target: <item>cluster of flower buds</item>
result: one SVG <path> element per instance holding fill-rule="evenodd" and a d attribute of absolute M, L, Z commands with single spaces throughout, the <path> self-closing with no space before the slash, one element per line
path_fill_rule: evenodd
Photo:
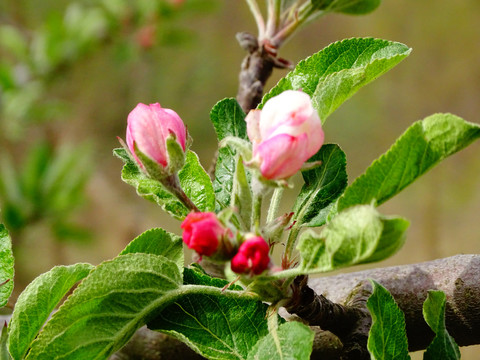
<path fill-rule="evenodd" d="M 128 115 L 127 145 L 133 159 L 147 176 L 160 182 L 180 199 L 193 211 L 181 223 L 183 242 L 201 256 L 225 262 L 230 261 L 232 270 L 238 274 L 259 275 L 271 267 L 269 243 L 259 235 L 259 229 L 252 229 L 256 234 L 242 232 L 229 223 L 223 223 L 215 213 L 199 211 L 179 186 L 177 173 L 184 165 L 188 139 L 186 127 L 177 113 L 172 110 L 163 108 L 158 103 L 149 105 L 140 104 Z M 252 110 L 246 118 L 248 136 L 251 141 L 251 158 L 246 163 L 259 179 L 267 181 L 284 181 L 299 171 L 308 159 L 318 152 L 324 141 L 324 135 L 320 119 L 312 104 L 309 96 L 301 91 L 286 91 L 267 101 L 262 110 Z M 277 237 L 277 230 L 266 227 L 263 233 L 270 237 L 273 233 Z M 292 213 L 282 219 L 277 227 L 285 225 L 291 218 Z"/>
<path fill-rule="evenodd" d="M 240 239 L 241 244 L 237 247 L 238 237 L 234 235 L 232 231 L 222 223 L 214 213 L 208 212 L 199 212 L 195 213 L 190 213 L 181 224 L 183 231 L 182 239 L 189 248 L 194 250 L 201 256 L 208 256 L 214 258 L 225 260 L 231 260 L 231 270 L 239 274 L 258 275 L 265 271 L 270 265 L 269 246 L 262 237 L 248 234 Z"/>

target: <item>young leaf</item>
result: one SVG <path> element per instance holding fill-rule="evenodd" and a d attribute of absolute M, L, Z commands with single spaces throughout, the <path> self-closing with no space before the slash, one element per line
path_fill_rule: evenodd
<path fill-rule="evenodd" d="M 157 203 L 164 210 L 177 219 L 182 220 L 188 215 L 189 211 L 174 195 L 164 188 L 160 182 L 149 178 L 143 173 L 132 159 L 128 155 L 124 149 L 120 148 L 114 150 L 114 154 L 125 162 L 122 172 L 122 180 L 136 188 L 138 194 L 144 198 Z M 186 163 L 183 169 L 179 172 L 180 184 L 186 193 L 201 211 L 212 211 L 214 206 L 214 196 L 212 184 L 207 174 L 199 162 L 196 154 L 190 151 L 186 154 Z"/>
<path fill-rule="evenodd" d="M 293 322 L 287 322 L 279 326 L 275 333 L 270 333 L 258 341 L 249 353 L 248 356 L 248 360 L 259 360 L 282 359 L 308 360 L 312 351 L 314 333 L 305 325 L 299 322 L 291 321 Z"/>
<path fill-rule="evenodd" d="M 334 43 L 308 58 L 302 61 L 268 93 L 264 96 L 261 106 L 270 98 L 277 95 L 286 90 L 301 90 L 312 97 L 313 104 L 320 116 L 322 122 L 344 102 L 362 87 L 380 76 L 392 68 L 411 53 L 411 49 L 402 43 L 370 38 L 353 38 Z"/>
<path fill-rule="evenodd" d="M 7 230 L 3 224 L 0 224 L 0 308 L 6 305 L 11 294 L 13 290 L 14 284 L 14 258 L 13 256 L 11 240 Z"/>
<path fill-rule="evenodd" d="M 449 360 L 458 360 L 461 356 L 458 346 L 448 332 L 445 325 L 445 317 L 446 295 L 441 291 L 434 291 L 432 290 L 428 292 L 428 296 L 423 306 L 423 315 L 427 323 L 436 335 L 432 343 L 429 345 L 424 354 L 424 360 L 430 360 L 442 359 Z"/>
<path fill-rule="evenodd" d="M 395 252 L 403 245 L 408 222 L 400 217 L 386 217 L 377 212 L 372 205 L 355 206 L 339 214 L 327 225 L 319 235 L 310 230 L 302 234 L 298 247 L 302 258 L 300 270 L 304 272 L 322 272 L 331 271 L 342 267 L 382 260 Z"/>
<path fill-rule="evenodd" d="M 382 0 L 311 0 L 312 5 L 317 9 L 326 12 L 337 12 L 341 13 L 358 15 L 362 14 L 366 14 L 376 9 L 380 4 Z"/>
<path fill-rule="evenodd" d="M 338 211 L 357 204 L 369 204 L 374 200 L 378 206 L 395 195 L 443 159 L 462 149 L 480 137 L 480 126 L 476 124 L 467 122 L 456 116 L 449 114 L 435 114 L 413 124 L 396 142 L 389 151 L 373 162 L 371 166 L 346 189 L 344 193 L 338 200 Z"/>
<path fill-rule="evenodd" d="M 252 215 L 252 195 L 247 176 L 244 164 L 243 163 L 243 158 L 239 155 L 235 173 L 234 179 L 232 187 L 232 198 L 231 202 L 234 208 L 238 209 L 238 212 L 242 220 L 242 223 L 246 226 L 246 230 L 250 229 L 253 220 Z"/>
<path fill-rule="evenodd" d="M 125 344 L 135 331 L 144 324 L 153 314 L 175 298 L 172 294 L 178 293 L 182 280 L 177 264 L 162 256 L 140 253 L 123 255 L 97 266 L 51 318 L 33 343 L 26 359 L 35 360 L 67 359 L 71 360 L 96 359 L 105 359 Z"/>
<path fill-rule="evenodd" d="M 321 166 L 301 172 L 305 183 L 300 192 L 293 209 L 294 214 L 294 219 L 298 225 L 310 226 L 311 227 L 320 226 L 324 224 L 329 211 L 328 206 L 340 196 L 347 185 L 346 162 L 346 158 L 344 153 L 336 144 L 328 144 L 322 146 L 319 152 L 308 161 L 321 161 Z"/>
<path fill-rule="evenodd" d="M 32 343 L 54 309 L 73 286 L 87 276 L 93 267 L 93 265 L 82 263 L 69 266 L 58 266 L 39 276 L 29 284 L 19 297 L 16 303 L 9 325 L 9 334 L 8 345 L 11 356 L 16 360 L 20 360 L 24 358 Z"/>
<path fill-rule="evenodd" d="M 0 360 L 10 360 L 12 359 L 8 351 L 7 345 L 8 335 L 8 330 L 7 323 L 6 321 L 2 324 L 0 324 Z"/>
<path fill-rule="evenodd" d="M 197 154 L 189 150 L 186 155 L 186 162 L 184 167 L 179 172 L 180 183 L 183 189 L 186 194 L 200 210 L 206 212 L 213 211 L 215 206 L 215 196 L 213 186 L 210 178 L 200 163 Z"/>
<path fill-rule="evenodd" d="M 184 284 L 200 285 L 204 288 L 213 286 L 219 288 L 218 294 L 199 293 L 195 294 L 188 294 L 164 309 L 160 315 L 148 324 L 149 328 L 169 334 L 177 338 L 208 359 L 247 359 L 249 350 L 254 346 L 258 339 L 268 334 L 268 328 L 266 318 L 266 312 L 267 306 L 257 299 L 253 299 L 247 295 L 233 298 L 219 290 L 229 282 L 201 274 L 197 271 L 190 269 L 185 269 L 184 278 Z M 237 294 L 245 294 L 242 290 Z"/>
<path fill-rule="evenodd" d="M 372 325 L 369 334 L 368 342 L 367 346 L 373 360 L 401 360 L 410 359 L 408 352 L 408 346 L 405 325 L 405 319 L 404 315 L 389 292 L 383 287 L 372 279 L 373 293 L 367 301 L 367 307 L 372 317 Z"/>
<path fill-rule="evenodd" d="M 127 245 L 127 247 L 118 255 L 123 255 L 131 253 L 143 253 L 163 256 L 168 259 L 176 263 L 180 272 L 183 270 L 184 263 L 183 242 L 180 236 L 167 232 L 160 228 L 155 228 L 147 231 L 138 236 Z"/>
<path fill-rule="evenodd" d="M 234 136 L 246 140 L 248 139 L 246 131 L 245 114 L 235 99 L 231 98 L 227 98 L 218 102 L 211 111 L 210 117 L 215 129 L 219 141 L 229 136 Z M 219 150 L 215 168 L 215 178 L 213 185 L 217 201 L 216 210 L 218 211 L 226 207 L 230 204 L 233 180 L 235 172 L 236 160 L 236 151 L 232 146 L 227 146 L 220 149 Z"/>

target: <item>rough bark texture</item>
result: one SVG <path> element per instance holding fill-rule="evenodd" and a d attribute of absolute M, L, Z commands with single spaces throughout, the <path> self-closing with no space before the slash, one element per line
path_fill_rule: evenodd
<path fill-rule="evenodd" d="M 361 284 L 354 292 L 369 288 L 370 284 L 366 279 L 374 279 L 389 290 L 405 314 L 407 333 L 410 351 L 425 349 L 433 338 L 433 333 L 423 319 L 422 309 L 428 290 L 442 290 L 446 295 L 447 300 L 446 313 L 446 325 L 449 332 L 460 346 L 480 344 L 480 255 L 458 255 L 452 257 L 416 264 L 382 268 L 321 278 L 311 279 L 309 286 L 318 294 L 322 294 L 333 302 L 343 303 L 352 296 L 352 289 Z"/>
<path fill-rule="evenodd" d="M 308 286 L 327 301 L 325 308 L 318 307 L 319 311 L 335 309 L 331 318 L 316 314 L 302 314 L 309 318 L 321 319 L 325 326 L 341 335 L 337 336 L 328 331 L 314 327 L 316 334 L 312 359 L 328 359 L 355 358 L 353 349 L 346 349 L 354 339 L 348 339 L 349 332 L 342 326 L 338 327 L 338 322 L 350 319 L 350 315 L 345 316 L 333 302 L 348 307 L 363 309 L 365 296 L 371 289 L 367 279 L 375 279 L 390 291 L 405 314 L 410 351 L 426 349 L 434 335 L 423 320 L 422 308 L 429 289 L 444 291 L 447 297 L 446 316 L 446 325 L 449 332 L 460 346 L 480 344 L 480 255 L 458 255 L 452 257 L 416 264 L 375 269 L 320 278 L 310 279 Z M 142 345 L 150 354 L 155 345 L 155 354 L 171 354 L 172 340 L 161 334 L 142 328 L 125 348 L 111 358 L 116 360 L 139 359 L 152 359 L 141 353 Z M 360 335 L 368 333 L 368 317 L 360 316 L 361 321 L 352 323 L 352 334 Z M 175 357 L 179 359 L 195 359 L 195 357 L 182 357 L 180 351 Z M 358 348 L 357 358 L 361 358 L 363 352 Z M 132 355 L 132 349 L 138 349 L 138 353 Z M 365 339 L 357 339 L 362 345 Z M 149 340 L 152 345 L 144 346 Z M 311 293 L 306 296 L 313 298 Z M 148 335 L 148 341 L 143 338 Z M 134 344 L 136 341 L 140 346 Z"/>
<path fill-rule="evenodd" d="M 237 100 L 245 113 L 248 113 L 251 109 L 255 109 L 261 101 L 263 95 L 265 83 L 271 75 L 274 68 L 278 68 L 282 69 L 291 68 L 292 64 L 287 60 L 277 57 L 277 49 L 273 47 L 265 41 L 260 43 L 256 37 L 248 33 L 245 32 L 237 34 L 237 36 L 240 46 L 248 52 L 241 65 L 241 70 L 239 74 L 239 88 L 237 94 Z"/>

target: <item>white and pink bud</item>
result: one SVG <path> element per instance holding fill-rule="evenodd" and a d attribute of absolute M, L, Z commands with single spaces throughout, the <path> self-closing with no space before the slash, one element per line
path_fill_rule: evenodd
<path fill-rule="evenodd" d="M 288 90 L 268 100 L 262 110 L 252 110 L 246 117 L 248 136 L 253 145 L 253 154 L 252 163 L 257 164 L 263 177 L 270 180 L 280 180 L 288 178 L 300 170 L 305 162 L 318 151 L 323 144 L 324 136 L 320 119 L 316 111 L 313 107 L 309 96 L 301 91 Z"/>
<path fill-rule="evenodd" d="M 181 158 L 184 157 L 184 153 L 186 149 L 187 135 L 186 127 L 177 113 L 170 109 L 162 108 L 159 103 L 147 105 L 140 103 L 128 114 L 128 122 L 126 136 L 127 145 L 132 155 L 139 166 L 148 173 L 154 172 L 159 173 L 171 173 L 177 171 L 183 166 Z M 159 169 L 151 169 L 155 167 Z M 172 162 L 178 162 L 178 164 Z"/>

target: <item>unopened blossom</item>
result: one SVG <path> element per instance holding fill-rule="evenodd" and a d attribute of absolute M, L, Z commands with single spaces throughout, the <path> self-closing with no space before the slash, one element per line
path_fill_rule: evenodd
<path fill-rule="evenodd" d="M 211 212 L 191 212 L 184 220 L 180 226 L 183 230 L 182 239 L 188 247 L 194 250 L 200 255 L 210 256 L 216 252 L 219 247 L 221 241 L 230 234 L 230 230 L 222 225 L 215 214 Z"/>
<path fill-rule="evenodd" d="M 288 90 L 268 100 L 262 110 L 251 110 L 246 118 L 248 136 L 253 145 L 253 154 L 252 163 L 257 163 L 263 177 L 270 180 L 279 180 L 288 178 L 298 172 L 306 161 L 312 156 L 318 152 L 324 141 L 324 135 L 320 119 L 316 111 L 313 107 L 309 96 L 301 91 Z"/>
<path fill-rule="evenodd" d="M 231 259 L 231 268 L 235 273 L 244 274 L 252 274 L 258 275 L 267 269 L 270 263 L 269 250 L 269 246 L 263 238 L 258 236 L 251 237 L 241 244 L 236 255 Z"/>
<path fill-rule="evenodd" d="M 169 165 L 169 158 L 167 150 L 167 138 L 172 135 L 185 152 L 187 134 L 185 126 L 178 114 L 174 110 L 164 108 L 158 103 L 147 105 L 140 103 L 128 114 L 128 121 L 126 137 L 127 145 L 131 153 L 141 168 L 145 170 L 146 166 L 142 162 L 135 153 L 135 148 L 160 166 L 164 168 Z"/>

